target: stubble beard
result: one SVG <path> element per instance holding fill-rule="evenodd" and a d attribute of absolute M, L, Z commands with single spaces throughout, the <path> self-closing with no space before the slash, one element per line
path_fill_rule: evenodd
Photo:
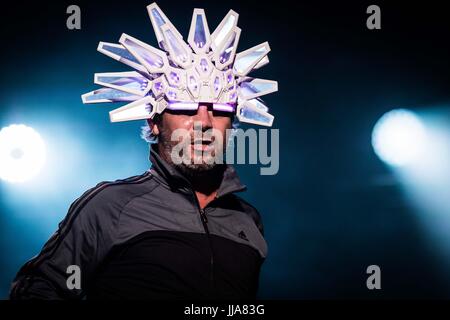
<path fill-rule="evenodd" d="M 179 143 L 171 140 L 171 133 L 163 127 L 160 130 L 158 146 L 158 151 L 161 157 L 180 172 L 188 179 L 196 179 L 200 177 L 208 176 L 217 172 L 221 172 L 224 170 L 225 164 L 217 163 L 211 159 L 217 150 L 210 152 L 203 152 L 195 150 L 191 153 L 195 153 L 196 157 L 201 157 L 201 161 L 194 161 L 194 154 L 191 154 L 191 161 L 189 162 L 175 163 L 172 158 L 172 151 L 175 145 Z M 191 147 L 189 138 L 185 143 L 189 143 L 188 147 Z M 225 155 L 225 149 L 223 148 L 223 155 Z"/>

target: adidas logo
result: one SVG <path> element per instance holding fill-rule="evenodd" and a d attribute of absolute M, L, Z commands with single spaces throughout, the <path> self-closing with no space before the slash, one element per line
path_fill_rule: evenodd
<path fill-rule="evenodd" d="M 239 237 L 239 238 L 243 239 L 247 241 L 249 241 L 245 233 L 243 232 L 245 231 L 240 231 L 238 235 Z"/>

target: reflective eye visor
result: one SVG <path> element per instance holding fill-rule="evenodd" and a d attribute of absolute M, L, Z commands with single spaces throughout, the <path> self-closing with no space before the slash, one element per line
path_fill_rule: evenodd
<path fill-rule="evenodd" d="M 169 104 L 166 108 L 170 110 L 177 110 L 181 111 L 186 110 L 197 110 L 199 106 L 199 103 L 193 102 L 177 102 L 171 101 L 173 102 L 169 102 Z M 215 111 L 218 111 L 234 113 L 236 109 L 236 108 L 235 104 L 217 103 L 213 103 L 211 108 Z"/>

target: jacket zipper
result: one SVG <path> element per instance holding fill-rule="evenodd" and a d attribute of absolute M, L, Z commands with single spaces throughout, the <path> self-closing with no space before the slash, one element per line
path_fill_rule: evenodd
<path fill-rule="evenodd" d="M 208 240 L 208 243 L 210 251 L 210 283 L 212 288 L 216 287 L 215 286 L 214 279 L 214 259 L 213 248 L 210 234 L 208 226 L 208 220 L 204 209 L 201 209 L 199 203 L 198 205 L 198 200 L 197 200 L 200 216 L 202 223 L 204 229 Z"/>
<path fill-rule="evenodd" d="M 205 208 L 209 206 L 211 203 L 219 198 L 218 194 L 215 197 L 206 207 L 202 209 L 195 193 L 194 191 L 193 194 L 200 216 L 201 221 L 205 232 L 207 237 L 208 242 L 210 251 L 210 283 L 213 290 L 215 288 L 214 269 L 214 254 L 211 237 L 208 226 L 208 220 L 207 216 L 205 212 Z"/>

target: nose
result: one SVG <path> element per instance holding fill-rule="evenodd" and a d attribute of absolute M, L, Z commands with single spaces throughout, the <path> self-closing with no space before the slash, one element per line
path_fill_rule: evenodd
<path fill-rule="evenodd" d="M 195 116 L 194 117 L 194 122 L 200 122 L 202 126 L 202 131 L 208 130 L 208 129 L 212 128 L 212 118 L 213 116 L 212 111 L 208 110 L 210 109 L 209 105 L 204 103 L 200 103 Z"/>

